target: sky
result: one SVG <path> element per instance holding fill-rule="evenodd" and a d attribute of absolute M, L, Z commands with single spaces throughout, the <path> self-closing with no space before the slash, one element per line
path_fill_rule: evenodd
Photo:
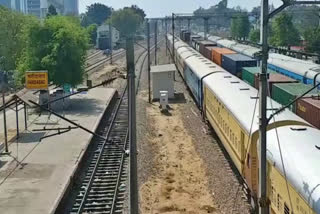
<path fill-rule="evenodd" d="M 134 4 L 144 9 L 146 13 L 148 18 L 157 17 L 163 17 L 169 15 L 173 13 L 190 13 L 199 8 L 200 7 L 207 8 L 218 3 L 221 0 L 79 0 L 79 7 L 80 13 L 85 12 L 87 6 L 94 3 L 98 2 L 117 9 Z M 250 11 L 253 7 L 260 5 L 261 0 L 228 0 L 228 7 L 234 7 L 239 5 L 241 8 L 245 8 Z M 279 6 L 281 4 L 281 0 L 269 0 L 270 4 L 272 3 L 276 6 Z"/>

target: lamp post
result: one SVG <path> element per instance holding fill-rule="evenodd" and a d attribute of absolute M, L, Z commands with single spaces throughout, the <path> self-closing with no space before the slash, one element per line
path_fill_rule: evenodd
<path fill-rule="evenodd" d="M 268 50 L 269 52 L 268 39 L 268 24 L 270 19 L 283 10 L 287 7 L 292 5 L 303 4 L 320 4 L 320 1 L 304 1 L 286 0 L 282 0 L 283 4 L 279 7 L 270 13 L 269 12 L 269 0 L 261 0 L 261 36 L 260 41 L 262 44 L 262 55 L 261 70 L 259 82 L 259 100 L 260 104 L 259 123 L 259 150 L 258 152 L 260 160 L 259 161 L 259 191 L 258 196 L 259 214 L 269 214 L 269 202 L 267 198 L 267 157 L 266 153 L 267 149 L 267 128 L 269 120 L 267 118 L 267 83 L 268 77 L 267 72 Z"/>

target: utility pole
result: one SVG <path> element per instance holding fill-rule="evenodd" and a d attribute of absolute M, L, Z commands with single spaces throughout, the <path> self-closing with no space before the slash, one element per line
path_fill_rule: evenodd
<path fill-rule="evenodd" d="M 188 23 L 188 32 L 190 32 L 190 27 L 191 19 L 189 18 L 187 19 Z"/>
<path fill-rule="evenodd" d="M 208 37 L 207 36 L 209 30 L 209 26 L 208 22 L 209 18 L 207 17 L 205 17 L 204 20 L 204 38 L 206 41 Z"/>
<path fill-rule="evenodd" d="M 7 154 L 9 153 L 8 144 L 7 129 L 6 114 L 6 110 L 5 93 L 7 83 L 7 79 L 6 75 L 4 71 L 3 70 L 0 74 L 0 87 L 2 94 L 3 117 L 4 130 L 5 150 L 5 154 Z"/>
<path fill-rule="evenodd" d="M 135 81 L 135 73 L 134 50 L 134 46 L 133 37 L 129 36 L 126 41 L 126 51 L 127 65 L 128 87 L 128 115 L 129 131 L 130 153 L 130 174 L 129 178 L 130 188 L 130 214 L 139 214 L 138 197 L 137 171 L 137 161 L 136 138 L 136 104 Z"/>
<path fill-rule="evenodd" d="M 3 109 L 3 115 L 4 131 L 5 149 L 5 153 L 8 153 L 9 152 L 8 147 L 7 129 L 6 116 L 6 110 L 5 95 L 5 90 L 3 89 L 2 93 Z"/>
<path fill-rule="evenodd" d="M 172 13 L 172 37 L 173 35 L 172 42 L 172 58 L 174 65 L 175 63 L 175 44 L 174 46 L 175 40 L 175 25 L 174 21 L 175 23 L 175 19 L 174 17 L 175 15 L 176 14 Z M 175 71 L 174 73 L 174 82 L 175 80 Z"/>
<path fill-rule="evenodd" d="M 112 58 L 113 51 L 113 49 L 112 45 L 113 47 L 112 36 L 112 27 L 110 23 L 109 26 L 109 34 L 110 40 L 109 38 L 110 42 L 110 54 L 111 52 L 110 57 L 110 64 L 113 64 L 113 56 Z"/>
<path fill-rule="evenodd" d="M 268 24 L 270 19 L 283 10 L 287 7 L 292 5 L 303 4 L 310 4 L 314 5 L 320 3 L 319 1 L 294 1 L 296 0 L 288 1 L 282 0 L 283 4 L 269 14 L 269 0 L 261 0 L 261 25 L 260 34 L 261 36 L 260 41 L 262 45 L 262 55 L 261 72 L 259 78 L 259 104 L 260 108 L 259 119 L 259 159 L 259 191 L 258 196 L 259 214 L 269 214 L 269 202 L 267 196 L 267 152 L 267 128 L 268 124 L 267 113 L 267 82 L 268 78 L 267 69 L 268 53 L 269 49 L 268 42 Z"/>
<path fill-rule="evenodd" d="M 168 42 L 167 37 L 168 31 L 167 33 L 168 29 L 167 26 L 168 28 L 167 23 L 167 18 L 165 18 L 165 32 L 166 46 L 166 57 L 168 54 Z"/>
<path fill-rule="evenodd" d="M 147 58 L 148 62 L 148 87 L 149 91 L 148 89 L 149 95 L 149 103 L 151 103 L 151 88 L 150 84 L 151 80 L 150 75 L 151 68 L 150 67 L 151 63 L 150 56 L 150 24 L 148 20 L 147 19 L 146 25 L 147 23 L 147 44 L 148 60 Z"/>
<path fill-rule="evenodd" d="M 155 23 L 155 27 L 154 31 L 155 37 L 154 36 L 155 40 L 155 60 L 154 64 L 157 65 L 157 38 L 158 34 L 157 36 L 158 32 L 158 28 L 157 30 L 158 26 L 158 22 L 156 19 Z"/>
<path fill-rule="evenodd" d="M 173 39 L 172 44 L 172 59 L 174 64 L 175 62 L 174 57 L 175 59 L 175 53 L 174 51 L 175 45 L 174 46 L 175 41 L 175 25 L 174 21 L 175 23 L 175 17 L 174 19 L 175 14 L 173 12 L 172 15 L 172 34 L 173 38 L 172 41 Z"/>
<path fill-rule="evenodd" d="M 268 210 L 267 187 L 267 157 L 266 153 L 267 149 L 267 138 L 266 134 L 267 128 L 267 96 L 267 78 L 268 80 L 267 71 L 268 49 L 268 30 L 269 0 L 262 0 L 261 11 L 261 38 L 260 38 L 262 45 L 262 58 L 260 79 L 259 86 L 259 92 L 260 94 L 259 99 L 260 105 L 259 128 L 259 142 L 260 140 L 259 156 L 260 160 L 259 161 L 259 192 L 258 196 L 259 196 L 258 202 L 259 206 L 259 214 L 268 214 Z"/>

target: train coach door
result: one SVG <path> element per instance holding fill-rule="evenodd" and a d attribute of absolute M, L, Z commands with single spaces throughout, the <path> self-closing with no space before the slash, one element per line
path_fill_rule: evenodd
<path fill-rule="evenodd" d="M 245 161 L 245 156 L 246 156 L 245 152 L 246 154 L 245 147 L 245 141 L 244 143 L 245 139 L 245 136 L 243 132 L 241 130 L 241 140 L 240 142 L 241 148 L 240 152 L 241 150 L 241 160 L 244 161 Z M 244 169 L 244 162 L 242 165 L 242 172 Z"/>

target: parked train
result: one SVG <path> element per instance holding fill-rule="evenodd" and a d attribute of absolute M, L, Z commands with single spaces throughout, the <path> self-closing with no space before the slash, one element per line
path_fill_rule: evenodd
<path fill-rule="evenodd" d="M 302 60 L 287 56 L 275 53 L 269 53 L 268 68 L 295 79 L 305 84 L 309 84 L 320 83 L 320 65 L 309 61 Z M 246 55 L 250 57 L 255 58 L 259 55 L 260 49 L 252 46 L 239 43 L 237 41 L 225 39 L 220 37 L 214 36 L 209 36 L 207 39 L 216 43 L 220 46 L 228 48 L 242 54 Z M 203 36 L 203 33 L 199 33 L 199 36 Z"/>
<path fill-rule="evenodd" d="M 207 40 L 203 40 L 201 36 L 193 34 L 187 42 L 196 50 L 200 52 L 203 56 L 224 68 L 229 72 L 237 76 L 256 88 L 259 88 L 259 77 L 260 69 L 256 67 L 259 62 L 257 59 L 244 55 L 243 53 L 254 56 L 258 49 L 253 47 L 242 45 L 230 40 L 223 40 L 224 47 L 219 46 L 217 43 Z M 279 64 L 283 64 L 282 68 L 269 63 L 268 71 L 269 75 L 268 84 L 269 89 L 268 91 L 270 96 L 282 105 L 286 105 L 307 91 L 312 89 L 313 85 L 311 80 L 301 79 L 297 74 L 285 72 L 283 68 L 288 67 L 288 61 L 291 66 L 296 67 L 301 66 L 301 62 L 296 59 L 278 54 L 272 54 L 272 55 L 269 61 L 275 61 Z M 316 127 L 320 129 L 320 91 L 316 90 L 312 90 L 301 99 L 289 106 L 292 111 Z M 312 76 L 317 77 L 316 71 L 310 71 L 304 76 Z M 305 66 L 316 66 L 312 62 L 304 61 Z M 225 46 L 231 47 L 234 49 L 225 48 Z M 181 37 L 182 40 L 187 37 Z"/>
<path fill-rule="evenodd" d="M 257 201 L 258 191 L 258 173 L 259 159 L 257 151 L 259 134 L 258 129 L 258 113 L 259 106 L 257 89 L 251 86 L 213 62 L 207 59 L 176 37 L 173 51 L 172 48 L 172 35 L 167 35 L 169 43 L 168 49 L 175 54 L 175 59 L 178 70 L 185 81 L 199 107 L 217 134 L 237 169 L 242 176 L 250 190 L 253 201 Z M 271 214 L 313 214 L 320 213 L 320 172 L 318 163 L 320 163 L 320 154 L 319 147 L 320 131 L 314 128 L 307 122 L 287 109 L 280 114 L 275 116 L 268 126 L 267 138 L 268 166 L 268 196 Z M 272 114 L 274 110 L 282 106 L 268 97 L 268 115 Z"/>

